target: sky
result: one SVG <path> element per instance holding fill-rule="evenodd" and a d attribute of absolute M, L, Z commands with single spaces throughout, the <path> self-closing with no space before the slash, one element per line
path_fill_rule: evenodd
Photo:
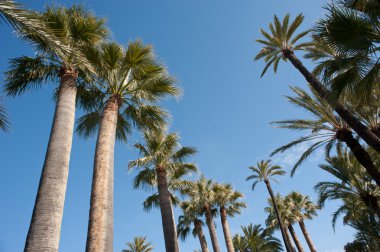
<path fill-rule="evenodd" d="M 171 131 L 179 132 L 182 146 L 195 146 L 199 152 L 193 159 L 205 176 L 218 182 L 231 182 L 235 189 L 244 193 L 248 206 L 241 215 L 229 220 L 232 234 L 241 232 L 240 225 L 265 224 L 268 192 L 263 184 L 257 186 L 255 191 L 251 191 L 251 184 L 244 179 L 250 174 L 247 167 L 268 158 L 271 151 L 295 138 L 296 134 L 288 130 L 273 128 L 269 122 L 292 118 L 304 118 L 308 115 L 288 103 L 283 96 L 290 94 L 289 85 L 306 87 L 304 79 L 288 63 L 281 63 L 276 76 L 271 70 L 260 79 L 263 63 L 252 60 L 261 48 L 254 40 L 260 37 L 259 28 L 266 28 L 276 13 L 280 18 L 289 12 L 293 17 L 301 12 L 306 16 L 301 29 L 309 29 L 324 13 L 323 6 L 328 2 L 321 0 L 268 0 L 264 1 L 248 0 L 176 0 L 121 0 L 67 1 L 26 0 L 21 2 L 32 9 L 39 10 L 51 3 L 69 6 L 78 2 L 98 15 L 107 19 L 107 24 L 111 30 L 111 39 L 123 45 L 135 39 L 140 39 L 145 43 L 153 45 L 157 55 L 166 65 L 184 91 L 184 96 L 178 101 L 171 99 L 161 104 L 172 113 Z M 0 133 L 0 165 L 2 173 L 0 177 L 0 197 L 2 201 L 0 212 L 0 252 L 22 251 L 29 225 L 42 167 L 54 111 L 53 91 L 58 83 L 48 83 L 39 89 L 16 98 L 1 97 L 7 108 L 12 122 L 12 130 L 9 134 Z M 127 173 L 128 162 L 136 158 L 137 154 L 132 146 L 140 137 L 137 132 L 130 136 L 128 143 L 118 143 L 115 148 L 114 251 L 120 251 L 136 236 L 147 236 L 157 251 L 164 251 L 164 243 L 159 209 L 154 209 L 148 213 L 143 211 L 142 202 L 150 193 L 132 189 L 132 182 L 135 173 Z M 60 252 L 84 251 L 87 230 L 95 139 L 84 140 L 74 135 L 70 166 L 70 171 L 61 233 Z M 334 233 L 331 223 L 331 214 L 339 207 L 340 202 L 329 202 L 313 221 L 306 221 L 306 225 L 318 250 L 324 252 L 341 252 L 345 244 L 353 239 L 354 231 L 339 220 Z M 299 168 L 292 179 L 289 175 L 279 178 L 279 184 L 273 184 L 273 190 L 284 195 L 294 190 L 310 196 L 314 200 L 318 200 L 313 188 L 316 182 L 333 179 L 317 167 L 323 160 L 323 152 L 318 152 Z M 7 71 L 8 60 L 23 55 L 33 55 L 33 50 L 28 44 L 18 38 L 6 24 L 0 24 L 1 38 L 0 73 Z M 280 165 L 288 172 L 307 145 L 302 145 L 282 155 L 273 157 L 273 163 Z M 200 247 L 198 240 L 190 236 L 185 242 L 180 242 L 181 251 L 190 252 Z M 217 217 L 216 220 L 219 241 L 222 251 L 226 251 L 220 222 Z M 307 246 L 299 227 L 294 226 L 306 250 Z M 312 68 L 313 64 L 305 60 L 306 67 Z M 84 113 L 78 109 L 77 118 Z M 175 217 L 181 214 L 176 208 Z M 2 73 L 0 81 L 5 81 Z"/>

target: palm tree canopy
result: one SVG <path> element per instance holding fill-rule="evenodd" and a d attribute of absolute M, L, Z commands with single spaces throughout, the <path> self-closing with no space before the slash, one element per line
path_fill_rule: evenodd
<path fill-rule="evenodd" d="M 287 226 L 291 225 L 297 221 L 299 216 L 297 212 L 293 212 L 293 210 L 291 206 L 285 202 L 285 199 L 279 194 L 275 195 L 275 199 L 280 217 L 284 225 Z M 273 229 L 277 229 L 279 228 L 278 219 L 274 209 L 273 202 L 271 198 L 268 198 L 267 201 L 269 206 L 265 208 L 265 212 L 267 212 L 268 216 L 265 222 L 268 228 Z"/>
<path fill-rule="evenodd" d="M 0 105 L 0 130 L 1 130 L 5 132 L 7 132 L 9 130 L 10 124 L 8 117 L 8 115 L 5 107 L 1 104 Z"/>
<path fill-rule="evenodd" d="M 288 205 L 292 212 L 292 213 L 297 221 L 308 219 L 312 219 L 315 216 L 317 216 L 317 210 L 320 208 L 313 202 L 312 202 L 309 196 L 302 195 L 301 193 L 293 191 L 285 196 L 284 201 L 285 204 Z"/>
<path fill-rule="evenodd" d="M 203 226 L 204 222 L 201 218 L 202 213 L 199 210 L 199 208 L 196 202 L 190 199 L 185 201 L 181 202 L 180 206 L 182 211 L 182 215 L 180 215 L 178 219 L 177 230 L 177 234 L 184 242 L 190 233 L 190 231 L 195 238 L 197 234 L 197 231 L 195 227 L 195 223 L 197 223 Z"/>
<path fill-rule="evenodd" d="M 134 242 L 128 242 L 127 245 L 128 248 L 121 251 L 124 252 L 151 252 L 153 251 L 153 247 L 150 242 L 149 243 L 146 239 L 146 237 L 135 237 L 133 241 Z"/>
<path fill-rule="evenodd" d="M 240 200 L 245 196 L 243 194 L 239 192 L 234 190 L 231 184 L 220 184 L 216 183 L 213 188 L 213 192 L 214 191 L 216 195 L 215 200 L 216 205 L 220 208 L 222 208 L 226 210 L 227 215 L 232 217 L 236 215 L 241 213 L 241 209 L 247 207 L 246 203 Z"/>
<path fill-rule="evenodd" d="M 274 178 L 276 176 L 280 176 L 285 175 L 285 172 L 280 166 L 271 164 L 271 160 L 263 160 L 259 162 L 258 161 L 256 166 L 252 166 L 248 167 L 252 172 L 253 174 L 247 177 L 245 181 L 254 180 L 253 184 L 252 185 L 252 190 L 254 190 L 258 182 L 262 182 L 263 181 L 265 182 L 271 180 L 277 182 Z"/>

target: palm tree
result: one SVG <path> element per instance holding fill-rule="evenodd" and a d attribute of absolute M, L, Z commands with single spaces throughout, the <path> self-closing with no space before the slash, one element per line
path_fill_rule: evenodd
<path fill-rule="evenodd" d="M 366 150 L 352 134 L 351 130 L 347 124 L 338 116 L 334 112 L 328 104 L 314 93 L 314 97 L 313 97 L 300 88 L 290 87 L 297 96 L 296 97 L 286 96 L 289 102 L 304 109 L 312 114 L 315 119 L 296 119 L 274 122 L 274 124 L 281 128 L 286 128 L 294 130 L 309 130 L 310 134 L 306 136 L 303 136 L 291 142 L 276 149 L 272 154 L 273 155 L 279 152 L 283 152 L 294 146 L 304 142 L 311 142 L 311 146 L 304 152 L 294 166 L 291 174 L 293 175 L 297 167 L 311 154 L 320 147 L 325 146 L 326 155 L 328 156 L 331 150 L 334 145 L 340 145 L 340 142 L 344 142 L 352 151 L 359 162 L 365 167 L 368 172 L 380 186 L 380 172 L 375 166 Z"/>
<path fill-rule="evenodd" d="M 153 251 L 153 247 L 150 242 L 148 242 L 146 241 L 146 237 L 135 237 L 133 241 L 134 242 L 129 242 L 127 243 L 128 249 L 125 249 L 121 251 L 123 252 L 151 252 Z"/>
<path fill-rule="evenodd" d="M 3 132 L 7 132 L 9 130 L 9 126 L 10 124 L 8 119 L 8 115 L 6 110 L 5 107 L 0 104 L 0 130 L 5 131 Z"/>
<path fill-rule="evenodd" d="M 271 160 L 267 160 L 265 161 L 263 160 L 259 162 L 258 161 L 256 166 L 252 166 L 248 167 L 253 173 L 253 174 L 247 177 L 245 181 L 254 180 L 252 187 L 253 191 L 258 183 L 263 181 L 266 185 L 269 193 L 272 200 L 276 216 L 278 220 L 279 225 L 284 242 L 287 252 L 292 252 L 291 247 L 286 238 L 286 231 L 280 216 L 274 194 L 271 186 L 270 181 L 271 180 L 276 182 L 276 180 L 272 177 L 277 176 L 281 176 L 285 174 L 285 173 L 280 166 L 274 165 L 271 164 Z"/>
<path fill-rule="evenodd" d="M 113 251 L 113 211 L 114 147 L 116 139 L 126 141 L 128 133 L 132 132 L 132 126 L 142 129 L 153 129 L 157 130 L 163 127 L 167 113 L 151 103 L 171 95 L 178 95 L 181 91 L 174 85 L 174 81 L 168 74 L 165 68 L 157 62 L 153 53 L 152 47 L 143 45 L 141 41 L 129 42 L 128 48 L 124 49 L 115 43 L 104 43 L 99 46 L 88 49 L 88 60 L 93 63 L 99 79 L 99 85 L 89 88 L 86 97 L 86 108 L 89 113 L 78 120 L 77 131 L 81 136 L 88 137 L 98 130 L 94 162 L 94 169 L 91 194 L 90 213 L 86 251 Z"/>
<path fill-rule="evenodd" d="M 191 147 L 181 147 L 179 144 L 179 138 L 177 133 L 166 134 L 162 132 L 146 132 L 144 135 L 145 144 L 136 143 L 135 146 L 140 152 L 141 158 L 129 163 L 129 169 L 136 167 L 141 169 L 135 180 L 135 185 L 140 187 L 142 183 L 148 186 L 158 188 L 158 203 L 160 207 L 165 241 L 166 251 L 179 251 L 175 224 L 172 206 L 172 195 L 169 190 L 170 179 L 173 177 L 177 179 L 189 173 L 198 171 L 195 164 L 185 162 L 188 158 L 196 153 L 196 149 Z M 172 176 L 167 175 L 172 174 Z"/>
<path fill-rule="evenodd" d="M 311 252 L 315 252 L 317 251 L 308 232 L 304 223 L 304 219 L 311 219 L 317 215 L 316 210 L 320 208 L 311 201 L 309 196 L 305 196 L 298 192 L 292 192 L 284 197 L 284 201 L 285 205 L 289 207 L 292 213 L 295 217 L 295 219 L 298 223 L 302 231 Z"/>
<path fill-rule="evenodd" d="M 294 33 L 301 24 L 304 18 L 302 14 L 299 14 L 291 24 L 289 24 L 289 15 L 286 15 L 281 23 L 277 16 L 274 17 L 274 24 L 270 23 L 269 28 L 271 34 L 263 30 L 260 30 L 266 40 L 259 39 L 256 41 L 264 45 L 260 52 L 256 55 L 255 60 L 263 58 L 267 64 L 264 69 L 261 76 L 263 76 L 269 67 L 272 65 L 276 73 L 280 59 L 289 60 L 292 64 L 304 77 L 321 99 L 327 101 L 332 108 L 365 142 L 379 152 L 380 152 L 380 139 L 340 102 L 331 100 L 331 91 L 328 89 L 310 72 L 306 68 L 293 52 L 300 50 L 304 50 L 311 46 L 311 43 L 301 43 L 297 44 L 298 41 L 307 35 L 309 31 L 304 31 L 293 37 Z"/>
<path fill-rule="evenodd" d="M 227 216 L 233 217 L 237 214 L 241 214 L 241 208 L 246 208 L 246 203 L 239 200 L 243 199 L 243 194 L 233 189 L 231 184 L 215 184 L 213 189 L 215 193 L 215 202 L 217 207 L 219 207 L 220 216 L 225 240 L 227 249 L 228 252 L 234 252 L 233 244 L 227 219 Z"/>
<path fill-rule="evenodd" d="M 25 251 L 40 251 L 45 249 L 53 251 L 58 251 L 60 232 L 67 181 L 74 124 L 77 89 L 84 89 L 89 81 L 87 67 L 81 64 L 82 59 L 72 54 L 69 61 L 65 61 L 51 50 L 45 43 L 30 35 L 29 39 L 34 40 L 38 44 L 39 52 L 34 58 L 24 56 L 10 60 L 10 68 L 6 75 L 5 89 L 9 95 L 14 96 L 22 94 L 29 90 L 38 88 L 48 81 L 54 81 L 59 82 L 56 98 L 56 108 L 39 186 L 25 247 Z M 87 43 L 95 44 L 105 37 L 108 31 L 104 26 L 104 20 L 96 17 L 79 6 L 74 6 L 70 8 L 58 7 L 60 8 L 49 7 L 39 16 L 46 26 L 55 31 L 54 35 L 61 40 L 63 44 L 73 49 L 79 54 L 83 54 L 83 48 Z M 78 81 L 82 83 L 80 88 L 76 85 Z"/>
<path fill-rule="evenodd" d="M 209 252 L 206 239 L 204 234 L 203 229 L 204 222 L 200 218 L 201 213 L 200 212 L 196 202 L 189 200 L 181 203 L 182 215 L 178 219 L 177 229 L 178 231 L 178 236 L 183 240 L 185 240 L 190 232 L 191 230 L 194 237 L 197 235 L 201 246 L 202 252 Z M 192 230 L 192 225 L 194 226 Z"/>
<path fill-rule="evenodd" d="M 238 234 L 233 237 L 233 241 L 234 247 L 236 252 L 278 252 L 283 251 L 281 243 L 278 239 L 272 236 L 272 232 L 270 230 L 261 228 L 261 225 L 254 225 L 250 224 L 246 227 L 242 226 L 243 236 Z"/>

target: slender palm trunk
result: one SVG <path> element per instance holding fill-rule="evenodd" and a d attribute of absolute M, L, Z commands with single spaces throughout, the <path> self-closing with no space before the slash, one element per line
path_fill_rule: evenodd
<path fill-rule="evenodd" d="M 317 252 L 317 251 L 311 238 L 310 235 L 307 230 L 303 220 L 301 220 L 300 222 L 299 220 L 299 225 L 302 231 L 306 241 L 308 245 L 311 252 Z"/>
<path fill-rule="evenodd" d="M 375 135 L 370 129 L 361 123 L 359 119 L 354 116 L 344 105 L 339 102 L 332 104 L 329 99 L 331 92 L 310 72 L 306 68 L 302 63 L 295 55 L 293 51 L 289 50 L 283 50 L 283 54 L 304 77 L 310 84 L 314 90 L 318 93 L 320 97 L 326 100 L 334 109 L 337 113 L 368 145 L 372 147 L 380 153 L 380 138 Z"/>
<path fill-rule="evenodd" d="M 224 207 L 220 207 L 220 214 L 223 231 L 224 236 L 227 249 L 228 252 L 235 252 L 232 240 L 228 223 L 227 218 L 227 213 L 225 208 Z"/>
<path fill-rule="evenodd" d="M 59 245 L 61 225 L 66 191 L 69 168 L 69 164 L 75 116 L 75 103 L 77 90 L 76 85 L 77 75 L 75 71 L 70 71 L 62 68 L 61 75 L 61 79 L 55 113 L 42 172 L 29 229 L 24 250 L 30 252 L 58 251 Z"/>
<path fill-rule="evenodd" d="M 120 98 L 114 94 L 107 102 L 102 115 L 97 140 L 94 161 L 94 169 L 91 196 L 89 221 L 86 248 L 86 252 L 113 252 L 113 206 L 114 160 L 114 150 L 117 122 L 118 112 L 120 105 Z"/>
<path fill-rule="evenodd" d="M 275 199 L 275 197 L 269 181 L 267 180 L 264 181 L 266 185 L 272 201 L 277 218 L 282 236 L 284 241 L 285 247 L 287 252 L 292 252 L 290 245 L 287 240 L 286 237 L 286 232 L 285 227 L 279 214 L 277 203 Z"/>
<path fill-rule="evenodd" d="M 157 178 L 158 190 L 159 203 L 161 212 L 162 224 L 164 235 L 166 252 L 179 252 L 179 248 L 177 239 L 177 235 L 172 206 L 167 182 L 166 173 L 165 169 L 157 168 L 156 171 Z"/>
<path fill-rule="evenodd" d="M 292 225 L 289 225 L 288 228 L 294 241 L 296 246 L 298 250 L 298 252 L 304 252 L 304 250 L 298 237 Z"/>
<path fill-rule="evenodd" d="M 286 239 L 288 243 L 291 250 L 291 252 L 297 252 L 295 248 L 291 239 L 290 238 L 289 231 L 288 227 L 285 227 L 285 233 Z"/>
<path fill-rule="evenodd" d="M 220 252 L 220 249 L 218 240 L 216 231 L 214 221 L 213 223 L 213 218 L 209 206 L 206 206 L 205 209 L 206 221 L 209 231 L 212 244 L 213 250 L 215 252 Z"/>
<path fill-rule="evenodd" d="M 201 221 L 197 220 L 193 222 L 199 239 L 202 251 L 203 252 L 209 252 L 207 245 L 207 242 L 205 236 L 203 232 L 202 224 Z"/>

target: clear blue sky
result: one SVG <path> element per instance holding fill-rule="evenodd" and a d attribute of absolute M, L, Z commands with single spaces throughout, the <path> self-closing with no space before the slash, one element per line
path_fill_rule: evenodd
<path fill-rule="evenodd" d="M 25 5 L 40 10 L 45 4 L 53 2 L 68 5 L 80 2 L 99 15 L 107 18 L 113 39 L 123 44 L 137 37 L 153 45 L 159 57 L 165 61 L 171 73 L 176 77 L 186 93 L 181 101 L 167 101 L 164 105 L 174 116 L 171 130 L 180 132 L 182 144 L 198 147 L 199 153 L 194 160 L 206 176 L 220 182 L 230 182 L 237 189 L 244 193 L 249 207 L 243 211 L 242 215 L 230 220 L 232 234 L 240 231 L 240 225 L 264 223 L 266 216 L 263 210 L 268 195 L 264 185 L 259 185 L 253 193 L 245 179 L 248 174 L 247 166 L 267 157 L 273 149 L 295 137 L 293 132 L 273 128 L 268 123 L 272 121 L 305 116 L 303 112 L 289 105 L 282 96 L 289 93 L 288 85 L 305 86 L 305 80 L 289 65 L 282 63 L 277 76 L 270 72 L 263 78 L 258 78 L 264 64 L 252 60 L 261 47 L 253 41 L 259 37 L 259 28 L 266 27 L 276 13 L 281 17 L 288 12 L 294 16 L 302 11 L 306 17 L 303 28 L 308 28 L 319 18 L 323 16 L 323 5 L 328 1 L 282 0 L 255 1 L 251 0 L 190 0 L 186 1 L 164 0 L 156 1 L 150 0 L 68 1 L 24 0 Z M 3 98 L 12 119 L 12 131 L 8 134 L 1 133 L 0 154 L 0 165 L 2 173 L 0 177 L 0 250 L 5 252 L 22 251 L 29 224 L 42 167 L 53 114 L 54 105 L 51 96 L 55 83 L 50 83 L 42 89 L 15 99 Z M 139 235 L 148 237 L 158 251 L 165 251 L 159 209 L 147 213 L 143 211 L 142 204 L 147 192 L 133 190 L 131 184 L 134 174 L 127 174 L 127 163 L 137 156 L 131 146 L 138 136 L 132 135 L 128 144 L 117 144 L 115 154 L 115 252 L 125 248 L 124 243 Z M 94 139 L 85 141 L 75 136 L 72 151 L 68 188 L 63 221 L 60 250 L 64 252 L 84 251 L 87 229 L 94 146 Z M 319 251 L 332 252 L 343 251 L 343 246 L 352 239 L 353 231 L 350 227 L 338 225 L 334 234 L 331 224 L 331 215 L 339 204 L 330 202 L 318 217 L 306 224 Z M 313 187 L 318 181 L 331 179 L 316 166 L 323 161 L 323 155 L 319 152 L 300 168 L 293 179 L 288 176 L 280 179 L 280 184 L 274 184 L 274 190 L 285 194 L 295 189 L 316 199 Z M 8 59 L 33 52 L 30 47 L 15 36 L 9 27 L 3 24 L 0 28 L 2 32 L 1 41 L 0 72 L 6 71 Z M 274 160 L 288 171 L 305 145 Z M 200 247 L 198 241 L 191 237 L 180 245 L 182 251 L 189 252 Z M 220 222 L 216 219 L 221 248 L 225 251 Z M 306 246 L 300 230 L 296 227 L 300 237 Z"/>

